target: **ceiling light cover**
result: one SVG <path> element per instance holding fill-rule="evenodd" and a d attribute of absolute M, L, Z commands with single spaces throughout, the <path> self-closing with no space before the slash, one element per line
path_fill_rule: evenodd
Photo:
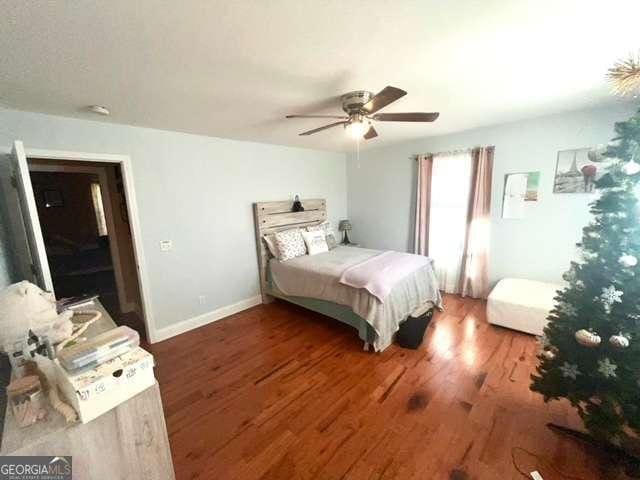
<path fill-rule="evenodd" d="M 355 121 L 351 122 L 344 127 L 350 137 L 354 139 L 359 139 L 363 137 L 363 136 L 368 130 L 370 126 L 369 123 L 363 120 L 359 121 Z"/>

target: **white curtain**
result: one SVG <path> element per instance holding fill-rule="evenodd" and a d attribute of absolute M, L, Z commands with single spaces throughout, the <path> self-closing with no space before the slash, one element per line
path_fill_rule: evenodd
<path fill-rule="evenodd" d="M 433 159 L 431 182 L 430 221 L 429 230 L 429 256 L 433 259 L 440 289 L 448 293 L 459 293 L 460 279 L 466 232 L 469 207 L 472 167 L 472 152 L 468 151 L 434 154 Z"/>
<path fill-rule="evenodd" d="M 102 198 L 101 188 L 99 183 L 95 182 L 91 184 L 91 193 L 94 210 L 96 216 L 96 220 L 98 232 L 98 236 L 107 236 L 108 234 Z"/>

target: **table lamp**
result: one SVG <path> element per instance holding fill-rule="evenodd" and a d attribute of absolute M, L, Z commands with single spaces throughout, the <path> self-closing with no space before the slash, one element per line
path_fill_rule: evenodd
<path fill-rule="evenodd" d="M 351 221 L 344 219 L 346 220 L 341 220 L 339 223 L 339 230 L 344 232 L 342 243 L 343 244 L 347 245 L 351 243 L 348 236 L 348 231 L 352 230 L 352 226 L 350 222 Z"/>

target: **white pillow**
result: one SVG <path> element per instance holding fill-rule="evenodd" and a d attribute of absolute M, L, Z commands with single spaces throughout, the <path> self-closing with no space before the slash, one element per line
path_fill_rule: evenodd
<path fill-rule="evenodd" d="M 281 261 L 286 261 L 301 256 L 306 255 L 306 246 L 300 229 L 293 229 L 275 233 L 275 238 L 278 254 L 278 259 Z"/>
<path fill-rule="evenodd" d="M 302 235 L 306 244 L 309 254 L 310 255 L 314 255 L 319 253 L 328 252 L 329 248 L 327 244 L 324 231 L 318 230 L 319 231 L 303 232 L 302 231 Z"/>
<path fill-rule="evenodd" d="M 325 239 L 329 249 L 334 249 L 337 245 L 337 241 L 330 221 L 325 221 L 319 224 L 307 227 L 307 231 L 311 232 L 312 231 L 323 231 L 325 234 Z"/>

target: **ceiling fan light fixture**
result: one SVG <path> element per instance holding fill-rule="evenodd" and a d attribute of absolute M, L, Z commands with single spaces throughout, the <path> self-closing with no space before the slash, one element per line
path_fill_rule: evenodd
<path fill-rule="evenodd" d="M 370 140 L 379 136 L 372 123 L 379 121 L 384 122 L 434 122 L 438 117 L 440 113 L 434 112 L 377 113 L 382 109 L 406 95 L 406 91 L 392 86 L 388 86 L 375 95 L 368 91 L 362 90 L 350 92 L 341 97 L 342 109 L 346 115 L 286 115 L 286 118 L 330 118 L 338 121 L 299 133 L 300 136 L 307 136 L 342 125 L 348 136 L 358 141 L 361 139 Z"/>
<path fill-rule="evenodd" d="M 356 139 L 361 139 L 364 135 L 370 128 L 370 123 L 364 119 L 358 119 L 360 120 L 355 120 L 345 125 L 345 129 L 347 133 L 351 138 Z"/>

